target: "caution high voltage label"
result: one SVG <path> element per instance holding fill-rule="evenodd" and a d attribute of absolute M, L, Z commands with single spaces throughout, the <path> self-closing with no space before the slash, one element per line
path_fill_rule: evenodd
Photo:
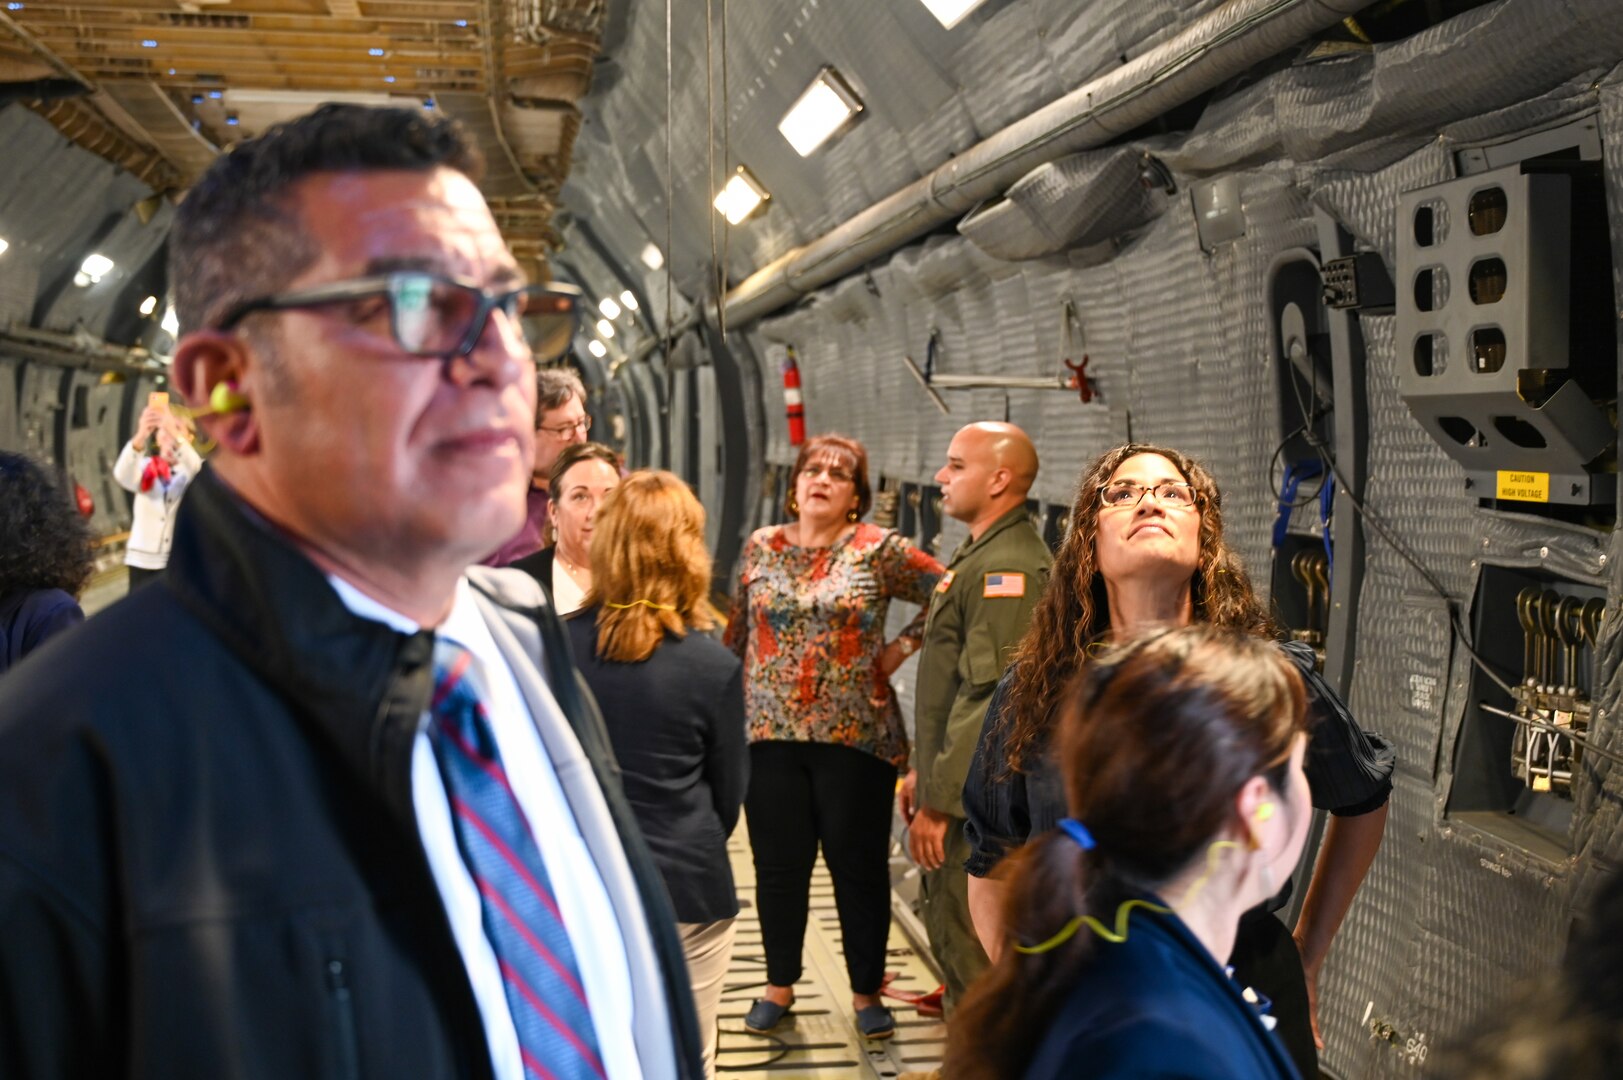
<path fill-rule="evenodd" d="M 1548 502 L 1550 495 L 1550 477 L 1548 473 L 1523 471 L 1499 470 L 1497 474 L 1497 498 L 1525 501 Z"/>

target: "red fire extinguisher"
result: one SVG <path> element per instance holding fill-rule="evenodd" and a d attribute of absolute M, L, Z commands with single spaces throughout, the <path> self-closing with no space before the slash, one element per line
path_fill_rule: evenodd
<path fill-rule="evenodd" d="M 788 346 L 786 359 L 783 366 L 784 397 L 786 405 L 789 439 L 791 446 L 799 446 L 805 441 L 805 430 L 804 409 L 800 377 L 795 352 L 793 346 Z"/>

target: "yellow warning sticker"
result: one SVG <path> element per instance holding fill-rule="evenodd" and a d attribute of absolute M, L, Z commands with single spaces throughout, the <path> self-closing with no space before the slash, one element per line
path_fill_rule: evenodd
<path fill-rule="evenodd" d="M 1548 503 L 1550 495 L 1550 477 L 1548 473 L 1523 471 L 1501 470 L 1497 472 L 1497 498 Z"/>

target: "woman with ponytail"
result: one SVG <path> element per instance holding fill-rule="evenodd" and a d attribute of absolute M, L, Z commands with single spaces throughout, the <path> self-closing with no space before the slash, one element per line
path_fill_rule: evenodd
<path fill-rule="evenodd" d="M 1267 1003 L 1224 970 L 1243 913 L 1271 896 L 1290 873 L 1303 847 L 1312 812 L 1303 766 L 1306 743 L 1306 698 L 1300 673 L 1270 642 L 1232 630 L 1200 626 L 1151 632 L 1100 656 L 1060 696 L 1059 758 L 1070 815 L 1013 856 L 1002 918 L 1010 940 L 995 964 L 972 988 L 951 1025 L 943 1075 L 950 1080 L 1179 1077 L 1191 1080 L 1294 1080 L 1299 1075 L 1272 1029 Z"/>
<path fill-rule="evenodd" d="M 704 633 L 715 625 L 708 603 L 711 575 L 702 507 L 681 479 L 665 470 L 631 472 L 605 497 L 596 511 L 590 545 L 591 584 L 582 609 L 567 622 L 578 666 L 597 700 L 623 777 L 625 792 L 667 886 L 679 925 L 700 1020 L 707 1074 L 714 1076 L 716 1017 L 739 909 L 726 850 L 727 840 L 737 822 L 746 787 L 748 767 L 741 663 L 733 653 Z"/>

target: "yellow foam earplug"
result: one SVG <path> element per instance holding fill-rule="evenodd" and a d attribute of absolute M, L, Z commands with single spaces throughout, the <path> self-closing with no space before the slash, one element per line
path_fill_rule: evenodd
<path fill-rule="evenodd" d="M 1254 814 L 1254 819 L 1258 822 L 1265 822 L 1271 819 L 1275 812 L 1275 804 L 1271 801 L 1266 801 L 1258 805 Z"/>
<path fill-rule="evenodd" d="M 214 385 L 209 396 L 209 412 L 219 415 L 229 414 L 248 410 L 250 404 L 248 399 L 237 391 L 235 381 L 222 381 Z"/>

